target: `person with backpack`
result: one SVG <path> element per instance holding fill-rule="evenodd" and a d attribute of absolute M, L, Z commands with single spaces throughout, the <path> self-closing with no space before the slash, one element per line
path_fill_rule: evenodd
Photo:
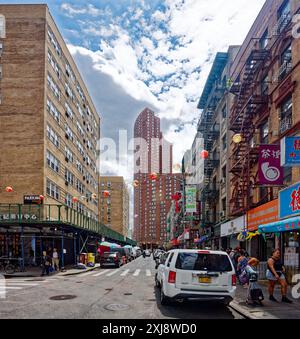
<path fill-rule="evenodd" d="M 267 269 L 266 276 L 269 282 L 269 297 L 270 301 L 277 302 L 279 302 L 275 299 L 274 295 L 274 291 L 275 285 L 277 282 L 281 285 L 282 302 L 288 303 L 292 303 L 292 301 L 287 298 L 287 289 L 288 287 L 285 276 L 285 268 L 281 260 L 281 254 L 280 249 L 277 249 L 273 250 L 272 255 L 269 259 L 267 263 Z"/>
<path fill-rule="evenodd" d="M 264 300 L 264 296 L 261 288 L 259 287 L 258 282 L 258 278 L 257 267 L 259 264 L 259 260 L 255 258 L 250 258 L 248 262 L 248 264 L 245 269 L 248 275 L 249 285 L 246 303 L 249 304 L 263 306 L 262 301 Z"/>

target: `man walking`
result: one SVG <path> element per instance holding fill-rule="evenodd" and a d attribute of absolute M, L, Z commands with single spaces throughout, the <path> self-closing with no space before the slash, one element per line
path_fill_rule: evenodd
<path fill-rule="evenodd" d="M 59 256 L 56 248 L 54 248 L 52 258 L 52 266 L 54 270 L 59 271 Z"/>

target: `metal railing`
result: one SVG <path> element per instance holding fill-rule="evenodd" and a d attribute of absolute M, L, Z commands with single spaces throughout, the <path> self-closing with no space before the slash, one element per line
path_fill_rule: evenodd
<path fill-rule="evenodd" d="M 67 224 L 74 227 L 101 235 L 102 236 L 110 238 L 117 241 L 125 242 L 132 245 L 136 245 L 136 242 L 109 228 L 105 225 L 93 219 L 84 213 L 81 213 L 64 205 L 34 205 L 12 204 L 0 204 L 0 225 L 13 223 L 26 224 Z"/>

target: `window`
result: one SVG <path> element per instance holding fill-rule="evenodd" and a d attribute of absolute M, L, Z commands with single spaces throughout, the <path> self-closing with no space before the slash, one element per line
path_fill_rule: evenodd
<path fill-rule="evenodd" d="M 292 63 L 292 45 L 290 44 L 284 51 L 281 56 L 281 62 L 279 70 L 279 80 L 283 80 L 291 71 L 293 66 Z"/>
<path fill-rule="evenodd" d="M 67 62 L 66 67 L 66 72 L 67 76 L 71 79 L 72 82 L 75 82 L 76 81 L 74 73 L 71 68 L 71 67 Z"/>
<path fill-rule="evenodd" d="M 6 39 L 6 20 L 4 15 L 0 14 L 0 38 L 4 39 L 5 37 Z"/>
<path fill-rule="evenodd" d="M 75 177 L 74 176 L 68 169 L 65 169 L 65 181 L 68 183 L 73 186 L 74 184 Z"/>
<path fill-rule="evenodd" d="M 84 194 L 85 192 L 85 185 L 83 185 L 83 183 L 79 180 L 77 178 L 76 183 L 76 187 L 77 191 L 81 194 Z"/>
<path fill-rule="evenodd" d="M 226 166 L 227 165 L 223 166 L 222 171 L 222 178 L 225 178 L 226 179 L 227 174 L 226 176 L 227 172 L 226 174 Z"/>
<path fill-rule="evenodd" d="M 67 96 L 71 98 L 71 100 L 74 100 L 74 95 L 72 90 L 68 84 L 66 82 L 65 84 L 65 88 Z"/>
<path fill-rule="evenodd" d="M 58 86 L 57 85 L 54 81 L 50 74 L 48 74 L 47 79 L 48 87 L 50 88 L 54 95 L 59 101 L 61 97 L 61 93 Z"/>
<path fill-rule="evenodd" d="M 62 55 L 62 51 L 60 46 L 57 41 L 53 33 L 49 27 L 48 28 L 48 37 L 57 54 L 60 56 Z"/>
<path fill-rule="evenodd" d="M 70 118 L 71 118 L 72 121 L 73 119 L 74 113 L 70 106 L 69 106 L 67 102 L 65 104 L 66 112 L 66 116 Z"/>
<path fill-rule="evenodd" d="M 60 68 L 52 55 L 50 51 L 48 51 L 48 61 L 57 75 L 59 79 L 61 76 L 61 72 Z"/>
<path fill-rule="evenodd" d="M 278 19 L 278 33 L 281 33 L 287 26 L 287 25 L 291 19 L 291 12 L 290 1 L 288 0 L 286 0 L 283 4 L 278 11 L 277 15 Z"/>
<path fill-rule="evenodd" d="M 47 179 L 47 195 L 48 195 L 53 198 L 57 200 L 61 199 L 60 198 L 60 190 L 56 184 L 55 184 L 51 181 Z"/>
<path fill-rule="evenodd" d="M 56 107 L 50 99 L 47 99 L 47 110 L 58 123 L 60 123 L 60 117 L 61 117 L 60 113 Z"/>
<path fill-rule="evenodd" d="M 226 119 L 227 115 L 227 106 L 225 105 L 222 110 L 222 118 L 225 119 Z"/>
<path fill-rule="evenodd" d="M 83 137 L 85 136 L 84 131 L 82 127 L 78 121 L 77 122 L 77 130 L 79 134 Z"/>
<path fill-rule="evenodd" d="M 4 43 L 0 42 L 0 58 L 2 56 L 3 52 L 3 44 Z"/>
<path fill-rule="evenodd" d="M 76 166 L 78 171 L 82 174 L 83 174 L 84 170 L 83 166 L 80 161 L 76 160 Z"/>
<path fill-rule="evenodd" d="M 269 78 L 267 74 L 263 79 L 261 83 L 261 91 L 262 95 L 263 95 L 267 96 L 269 92 Z"/>
<path fill-rule="evenodd" d="M 58 173 L 59 173 L 60 169 L 60 162 L 51 152 L 47 151 L 47 165 L 53 170 Z"/>
<path fill-rule="evenodd" d="M 72 151 L 67 147 L 65 147 L 65 152 L 66 160 L 67 160 L 72 163 L 73 163 L 74 159 L 74 155 Z"/>
<path fill-rule="evenodd" d="M 77 140 L 76 142 L 77 148 L 80 154 L 83 155 L 84 155 L 84 149 L 81 143 Z"/>
<path fill-rule="evenodd" d="M 74 135 L 72 131 L 68 125 L 66 124 L 65 123 L 66 138 L 71 140 L 73 143 L 74 139 Z"/>
<path fill-rule="evenodd" d="M 292 110 L 293 106 L 292 99 L 292 95 L 291 95 L 281 104 L 280 111 L 280 133 L 283 133 L 292 127 Z"/>
<path fill-rule="evenodd" d="M 269 41 L 268 34 L 268 28 L 264 33 L 261 39 L 260 40 L 260 48 L 262 49 L 266 49 L 267 46 Z"/>
<path fill-rule="evenodd" d="M 262 125 L 261 124 L 260 131 L 260 140 L 261 144 L 268 144 L 269 128 L 269 126 L 268 121 L 266 122 Z"/>
<path fill-rule="evenodd" d="M 224 151 L 227 147 L 227 139 L 226 134 L 222 139 L 222 145 Z"/>
<path fill-rule="evenodd" d="M 70 194 L 66 194 L 65 199 L 65 203 L 68 207 L 73 208 L 73 204 L 72 200 L 73 198 Z"/>
<path fill-rule="evenodd" d="M 60 138 L 56 132 L 48 125 L 47 126 L 47 136 L 52 143 L 58 148 L 60 147 Z"/>

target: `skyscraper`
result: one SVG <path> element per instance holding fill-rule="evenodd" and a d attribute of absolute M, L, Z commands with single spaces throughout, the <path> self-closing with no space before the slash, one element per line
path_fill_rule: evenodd
<path fill-rule="evenodd" d="M 134 236 L 137 241 L 145 247 L 157 246 L 163 243 L 167 240 L 167 214 L 170 208 L 172 200 L 172 195 L 179 191 L 181 186 L 181 174 L 172 174 L 172 145 L 164 139 L 163 135 L 160 130 L 160 120 L 150 109 L 146 108 L 139 115 L 136 120 L 134 128 L 135 148 L 135 156 L 134 177 L 135 181 L 134 200 Z"/>

